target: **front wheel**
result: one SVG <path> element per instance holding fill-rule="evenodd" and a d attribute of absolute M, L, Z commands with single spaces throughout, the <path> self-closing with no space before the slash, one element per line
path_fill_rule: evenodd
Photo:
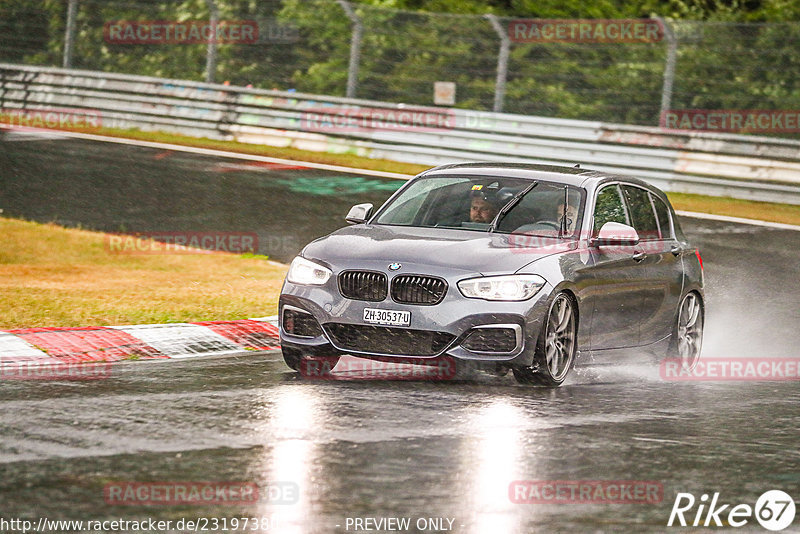
<path fill-rule="evenodd" d="M 560 292 L 553 300 L 547 314 L 535 350 L 533 367 L 518 367 L 513 369 L 514 376 L 519 383 L 530 384 L 540 384 L 553 387 L 562 385 L 573 366 L 577 349 L 577 320 L 576 305 L 572 297 L 567 292 Z"/>
<path fill-rule="evenodd" d="M 685 371 L 692 371 L 696 366 L 699 360 L 702 343 L 704 320 L 704 313 L 702 300 L 698 293 L 690 292 L 683 299 L 680 306 L 675 327 L 673 333 L 673 338 L 670 349 L 670 355 L 680 360 L 682 367 Z"/>

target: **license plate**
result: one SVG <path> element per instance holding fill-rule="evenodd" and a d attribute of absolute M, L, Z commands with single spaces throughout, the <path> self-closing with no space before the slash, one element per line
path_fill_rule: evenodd
<path fill-rule="evenodd" d="M 399 311 L 379 309 L 364 308 L 363 320 L 368 323 L 392 326 L 410 326 L 411 311 Z"/>

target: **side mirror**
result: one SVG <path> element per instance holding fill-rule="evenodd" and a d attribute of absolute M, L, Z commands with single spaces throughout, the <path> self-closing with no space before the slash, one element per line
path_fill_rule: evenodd
<path fill-rule="evenodd" d="M 354 205 L 349 211 L 345 219 L 349 224 L 360 224 L 366 222 L 372 213 L 373 208 L 373 204 L 369 203 Z"/>
<path fill-rule="evenodd" d="M 598 234 L 591 242 L 591 246 L 632 246 L 639 243 L 639 237 L 635 229 L 631 226 L 615 222 L 608 222 L 603 225 Z"/>

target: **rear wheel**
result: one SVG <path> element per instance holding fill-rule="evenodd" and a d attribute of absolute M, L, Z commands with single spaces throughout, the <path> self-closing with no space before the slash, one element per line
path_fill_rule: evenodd
<path fill-rule="evenodd" d="M 681 302 L 675 328 L 673 332 L 673 338 L 670 350 L 670 356 L 679 359 L 684 370 L 689 371 L 693 370 L 699 361 L 702 344 L 704 321 L 704 313 L 702 300 L 698 293 L 692 292 L 686 295 Z"/>
<path fill-rule="evenodd" d="M 513 373 L 518 382 L 526 384 L 540 384 L 548 386 L 558 386 L 563 383 L 573 366 L 577 347 L 577 322 L 576 305 L 570 295 L 565 292 L 561 292 L 554 298 L 544 322 L 543 327 L 536 346 L 533 365 L 529 367 L 518 367 L 513 369 Z"/>

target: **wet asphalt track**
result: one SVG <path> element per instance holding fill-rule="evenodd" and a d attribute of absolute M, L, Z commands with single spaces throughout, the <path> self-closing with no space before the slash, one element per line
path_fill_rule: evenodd
<path fill-rule="evenodd" d="M 676 493 L 720 492 L 720 503 L 754 503 L 765 490 L 782 489 L 798 500 L 800 484 L 799 382 L 666 382 L 652 365 L 583 369 L 557 390 L 517 386 L 512 378 L 481 375 L 464 382 L 383 381 L 379 380 L 316 381 L 301 379 L 284 366 L 278 353 L 188 361 L 138 362 L 114 365 L 108 379 L 89 381 L 0 381 L 0 518 L 126 519 L 265 516 L 273 519 L 262 532 L 346 532 L 346 518 L 397 517 L 453 519 L 452 532 L 664 532 Z M 380 202 L 390 191 L 367 187 L 358 196 L 336 189 L 342 176 L 323 171 L 246 169 L 219 171 L 229 161 L 73 140 L 8 140 L 0 141 L 0 208 L 8 215 L 107 230 L 183 230 L 254 231 L 277 240 L 266 254 L 287 260 L 308 240 L 338 226 L 349 205 L 364 201 Z M 706 267 L 708 317 L 704 357 L 797 357 L 800 350 L 797 267 L 800 262 L 800 232 L 685 219 L 683 228 L 702 252 Z M 297 502 L 285 504 L 162 506 L 108 505 L 102 491 L 108 482 L 158 481 L 250 481 L 264 488 L 276 481 L 298 485 Z M 656 504 L 512 504 L 508 484 L 516 480 L 649 480 L 663 484 L 664 500 Z M 766 532 L 752 519 L 736 532 Z M 315 188 L 316 194 L 305 194 L 297 184 Z M 800 530 L 799 517 L 786 532 Z"/>

